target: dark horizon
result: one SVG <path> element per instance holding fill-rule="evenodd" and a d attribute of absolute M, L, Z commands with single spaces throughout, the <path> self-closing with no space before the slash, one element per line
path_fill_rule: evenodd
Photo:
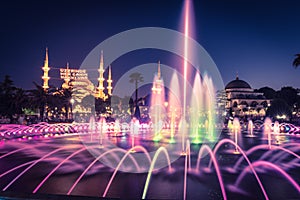
<path fill-rule="evenodd" d="M 108 38 L 120 32 L 139 27 L 161 27 L 181 31 L 181 20 L 183 1 L 125 1 L 91 1 L 86 2 L 82 1 L 75 2 L 63 1 L 39 2 L 27 1 L 26 3 L 17 1 L 1 3 L 0 11 L 1 21 L 1 39 L 0 80 L 4 79 L 4 75 L 10 75 L 16 86 L 26 89 L 34 88 L 33 82 L 42 83 L 41 78 L 46 46 L 49 48 L 49 59 L 50 67 L 59 68 L 64 67 L 68 61 L 71 68 L 78 68 L 88 53 L 98 44 Z M 294 54 L 299 53 L 300 36 L 300 27 L 296 25 L 300 20 L 299 10 L 300 2 L 291 0 L 287 1 L 246 1 L 230 0 L 225 2 L 217 0 L 213 1 L 203 1 L 194 1 L 195 24 L 196 28 L 193 37 L 205 48 L 217 65 L 224 81 L 224 85 L 233 80 L 238 72 L 240 79 L 247 81 L 253 88 L 257 89 L 267 86 L 277 90 L 285 86 L 300 88 L 300 83 L 298 79 L 300 71 L 292 66 Z M 113 65 L 113 77 L 119 77 L 118 71 L 127 70 L 135 66 L 149 62 L 154 63 L 159 60 L 163 63 L 170 63 L 166 55 L 154 54 L 150 56 L 139 54 L 134 54 L 130 57 L 118 60 Z M 51 73 L 56 73 L 54 69 Z"/>

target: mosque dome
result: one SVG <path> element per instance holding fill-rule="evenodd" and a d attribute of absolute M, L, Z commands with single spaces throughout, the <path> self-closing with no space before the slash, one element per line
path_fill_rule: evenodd
<path fill-rule="evenodd" d="M 239 79 L 237 75 L 236 79 L 230 82 L 226 85 L 225 89 L 251 89 L 251 86 L 245 81 Z"/>

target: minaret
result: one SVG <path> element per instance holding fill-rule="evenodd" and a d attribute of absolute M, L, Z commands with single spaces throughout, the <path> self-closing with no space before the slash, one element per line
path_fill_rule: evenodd
<path fill-rule="evenodd" d="M 99 98 L 105 99 L 104 88 L 103 84 L 105 79 L 104 78 L 103 73 L 104 75 L 104 70 L 103 66 L 104 68 L 103 55 L 103 51 L 101 51 L 100 65 L 98 70 L 99 74 L 98 83 L 97 91 L 97 95 L 95 95 Z"/>
<path fill-rule="evenodd" d="M 48 87 L 49 89 L 48 82 L 50 78 L 48 75 L 48 73 L 50 69 L 48 65 L 48 48 L 46 48 L 46 53 L 44 62 L 44 66 L 42 67 L 43 73 L 42 80 L 43 78 L 43 87 L 44 91 L 47 91 Z"/>
<path fill-rule="evenodd" d="M 155 93 L 160 94 L 162 90 L 162 86 L 163 82 L 162 84 L 161 74 L 160 65 L 160 61 L 158 61 L 158 68 L 157 75 L 155 77 L 153 84 L 152 91 Z"/>
<path fill-rule="evenodd" d="M 65 81 L 62 86 L 64 89 L 70 88 L 69 87 L 70 75 L 69 64 L 67 61 L 66 70 L 66 74 L 64 80 Z"/>
<path fill-rule="evenodd" d="M 158 61 L 158 71 L 157 75 L 159 80 L 161 79 L 161 74 L 160 65 L 160 61 Z"/>
<path fill-rule="evenodd" d="M 111 69 L 111 65 L 109 66 L 108 77 L 107 84 L 108 84 L 107 88 L 108 94 L 110 97 L 112 94 L 112 84 Z"/>

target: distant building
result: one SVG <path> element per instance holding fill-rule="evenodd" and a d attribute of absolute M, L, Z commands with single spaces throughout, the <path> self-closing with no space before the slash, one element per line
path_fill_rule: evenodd
<path fill-rule="evenodd" d="M 234 116 L 241 117 L 249 117 L 253 118 L 258 117 L 264 117 L 268 108 L 270 105 L 270 99 L 266 99 L 266 97 L 262 94 L 264 93 L 255 92 L 247 82 L 243 80 L 240 80 L 238 76 L 236 76 L 236 79 L 228 83 L 225 87 L 226 101 L 225 108 L 228 114 L 234 117 Z"/>
<path fill-rule="evenodd" d="M 65 68 L 53 68 L 55 69 L 59 69 L 60 79 L 64 81 L 61 86 L 61 91 L 68 89 L 71 91 L 71 95 L 70 99 L 73 109 L 69 112 L 78 113 L 90 113 L 92 108 L 94 104 L 94 98 L 100 100 L 105 101 L 112 96 L 112 89 L 113 91 L 112 82 L 113 82 L 112 77 L 111 66 L 108 67 L 108 77 L 106 81 L 106 88 L 105 85 L 104 71 L 105 72 L 104 66 L 103 51 L 101 51 L 100 64 L 98 70 L 99 75 L 98 80 L 98 85 L 95 87 L 88 77 L 88 73 L 86 69 L 70 69 L 68 62 Z M 49 81 L 51 78 L 49 75 L 50 68 L 49 65 L 48 48 L 46 48 L 46 52 L 45 57 L 44 64 L 42 68 L 43 74 L 42 78 L 43 84 L 42 86 L 45 92 L 52 95 L 56 94 L 49 91 Z M 60 93 L 57 90 L 56 93 Z M 51 111 L 50 114 L 47 116 L 51 115 Z"/>
<path fill-rule="evenodd" d="M 105 92 L 104 81 L 105 81 L 104 74 L 105 71 L 104 66 L 103 55 L 103 51 L 101 51 L 100 63 L 98 71 L 99 72 L 98 85 L 96 88 L 91 82 L 88 77 L 87 71 L 84 69 L 70 69 L 69 67 L 69 63 L 67 63 L 66 68 L 60 68 L 60 78 L 65 81 L 62 85 L 62 89 L 67 89 L 76 87 L 81 86 L 88 88 L 89 94 L 93 94 L 96 98 L 99 98 L 105 100 L 110 96 L 112 95 L 112 81 L 111 66 L 109 66 L 108 71 L 107 88 L 106 86 L 107 92 L 106 94 Z M 49 73 L 50 70 L 48 56 L 48 48 L 46 48 L 46 52 L 45 56 L 44 65 L 42 68 L 43 74 L 42 78 L 43 82 L 43 87 L 45 91 L 47 91 L 49 87 L 48 83 L 50 78 Z M 89 91 L 92 90 L 92 92 Z"/>

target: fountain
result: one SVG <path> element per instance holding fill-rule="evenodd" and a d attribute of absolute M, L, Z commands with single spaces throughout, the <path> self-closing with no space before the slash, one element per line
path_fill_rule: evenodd
<path fill-rule="evenodd" d="M 106 132 L 106 122 L 105 118 L 101 117 L 99 121 L 98 125 L 97 129 L 98 127 L 99 139 L 100 147 L 103 148 L 103 136 Z"/>
<path fill-rule="evenodd" d="M 248 131 L 248 135 L 247 133 L 246 137 L 251 137 L 252 138 L 256 136 L 253 134 L 253 129 L 254 129 L 253 125 L 253 121 L 251 120 L 249 120 L 248 123 L 247 127 Z"/>
<path fill-rule="evenodd" d="M 183 84 L 183 110 L 181 122 L 182 130 L 181 128 L 182 142 L 181 140 L 182 146 L 182 155 L 185 155 L 185 145 L 187 130 L 186 114 L 187 110 L 187 97 L 186 99 L 187 93 L 187 83 L 188 79 L 187 77 L 189 49 L 188 43 L 190 27 L 189 28 L 190 22 L 190 12 L 189 14 L 190 6 L 190 1 L 185 1 L 184 8 L 184 18 L 185 16 L 184 23 L 184 49 L 183 68 L 183 79 L 184 77 Z"/>
<path fill-rule="evenodd" d="M 203 96 L 202 91 L 202 87 L 200 75 L 201 74 L 197 73 L 196 74 L 194 81 L 193 91 L 191 99 L 191 108 L 192 108 L 190 112 L 190 122 L 191 126 L 190 131 L 191 131 L 192 143 L 197 144 L 199 144 L 203 142 L 202 139 L 203 139 L 201 135 L 200 134 L 204 131 L 200 129 L 200 125 L 201 123 L 203 124 L 204 123 L 202 118 L 201 115 L 203 111 L 202 104 L 203 106 L 203 102 L 202 97 Z"/>
<path fill-rule="evenodd" d="M 272 140 L 271 136 L 272 128 L 272 123 L 271 119 L 267 117 L 264 122 L 264 135 L 267 136 L 267 139 L 270 150 L 271 148 L 271 144 Z"/>
<path fill-rule="evenodd" d="M 135 152 L 134 147 L 135 145 L 134 141 L 135 143 L 135 137 L 139 132 L 139 124 L 140 126 L 139 120 L 134 117 L 131 121 L 130 124 L 131 141 L 131 146 L 132 150 L 130 151 Z"/>
<path fill-rule="evenodd" d="M 3 167 L 0 171 L 0 185 L 3 196 L 5 191 L 16 192 L 25 192 L 55 194 L 96 196 L 100 193 L 102 197 L 145 198 L 175 198 L 177 194 L 169 191 L 165 193 L 159 189 L 161 183 L 166 188 L 170 187 L 182 192 L 183 199 L 193 199 L 208 195 L 208 193 L 194 189 L 194 185 L 203 189 L 207 187 L 200 181 L 215 175 L 217 182 L 209 187 L 221 195 L 223 199 L 239 198 L 256 198 L 273 199 L 277 197 L 296 198 L 300 192 L 297 171 L 300 165 L 300 145 L 296 136 L 288 135 L 289 141 L 277 146 L 266 144 L 261 139 L 264 135 L 252 138 L 261 143 L 247 150 L 243 149 L 235 140 L 223 139 L 219 141 L 213 150 L 206 144 L 200 145 L 196 149 L 187 142 L 186 147 L 186 156 L 180 158 L 171 164 L 170 157 L 177 152 L 172 152 L 163 147 L 158 148 L 154 155 L 150 155 L 151 142 L 144 146 L 132 146 L 131 142 L 126 143 L 132 147 L 127 150 L 116 148 L 108 150 L 109 138 L 102 137 L 106 141 L 100 149 L 98 143 L 91 143 L 87 146 L 83 145 L 77 134 L 65 134 L 58 137 L 38 137 L 31 140 L 6 140 L 0 147 L 0 162 Z M 125 179 L 131 177 L 142 184 L 135 189 L 133 194 L 124 194 L 120 188 L 126 183 Z M 274 183 L 273 178 L 264 175 L 269 173 L 276 174 L 278 184 L 285 189 L 280 194 L 280 190 L 275 192 L 269 189 Z M 133 173 L 126 174 L 117 172 L 128 167 L 133 168 L 138 172 L 146 167 L 148 172 L 134 175 Z M 102 163 L 102 160 L 113 159 L 118 163 L 113 172 Z M 250 177 L 249 171 L 253 174 L 260 190 L 249 190 L 253 187 L 247 184 Z M 229 159 L 233 155 L 227 151 L 226 145 L 232 145 L 238 153 L 239 159 Z M 143 142 L 143 139 L 139 135 L 135 120 L 132 127 L 136 141 Z M 158 170 L 154 167 L 159 162 L 166 162 L 166 168 Z M 138 161 L 133 155 L 142 153 L 146 159 L 142 162 Z M 100 131 L 104 123 L 100 118 L 99 123 L 95 123 L 96 131 Z M 90 133 L 83 131 L 80 135 L 90 141 Z M 233 127 L 236 135 L 239 122 L 234 118 Z M 91 156 L 87 150 L 93 150 L 98 152 L 98 156 Z M 65 187 L 59 188 L 61 182 L 65 183 L 70 182 Z M 95 185 L 94 176 L 102 182 Z M 250 140 L 240 134 L 240 139 L 245 141 Z M 12 158 L 21 158 L 19 162 L 12 162 Z M 109 133 L 109 129 L 102 129 L 104 135 Z M 44 166 L 44 171 L 37 170 L 39 166 Z M 91 129 L 90 123 L 82 127 Z M 181 180 L 184 187 L 180 189 L 179 184 Z M 27 182 L 29 177 L 36 177 L 31 181 Z M 85 185 L 89 185 L 89 189 L 83 189 Z M 230 161 L 222 161 L 227 157 Z M 27 187 L 23 187 L 25 179 Z M 39 127 L 31 130 L 35 132 Z M 66 141 L 73 141 L 69 145 Z M 206 159 L 207 152 L 210 159 Z M 152 140 L 153 145 L 158 143 Z M 120 125 L 117 121 L 115 127 Z M 164 177 L 163 182 L 160 177 Z"/>
<path fill-rule="evenodd" d="M 160 61 L 158 64 L 158 73 L 154 77 L 152 90 L 151 97 L 150 116 L 153 123 L 154 136 L 153 140 L 156 141 L 160 141 L 162 138 L 161 131 L 163 127 L 165 118 L 165 113 L 166 113 L 164 105 L 165 101 L 165 91 L 163 79 L 162 79 L 160 71 Z"/>
<path fill-rule="evenodd" d="M 280 126 L 278 121 L 275 121 L 274 124 L 273 129 L 273 133 L 277 135 L 280 134 Z"/>
<path fill-rule="evenodd" d="M 170 143 L 175 143 L 175 132 L 178 126 L 178 122 L 181 117 L 181 109 L 180 98 L 181 100 L 180 91 L 179 82 L 178 78 L 177 73 L 174 72 L 171 79 L 169 87 L 170 88 L 169 95 L 169 101 L 168 105 L 169 109 L 168 112 L 168 116 L 170 120 Z"/>
<path fill-rule="evenodd" d="M 235 145 L 235 149 L 233 153 L 235 154 L 239 154 L 240 153 L 238 149 L 238 136 L 239 136 L 241 131 L 240 128 L 240 123 L 238 118 L 234 118 L 233 123 L 234 139 Z"/>

